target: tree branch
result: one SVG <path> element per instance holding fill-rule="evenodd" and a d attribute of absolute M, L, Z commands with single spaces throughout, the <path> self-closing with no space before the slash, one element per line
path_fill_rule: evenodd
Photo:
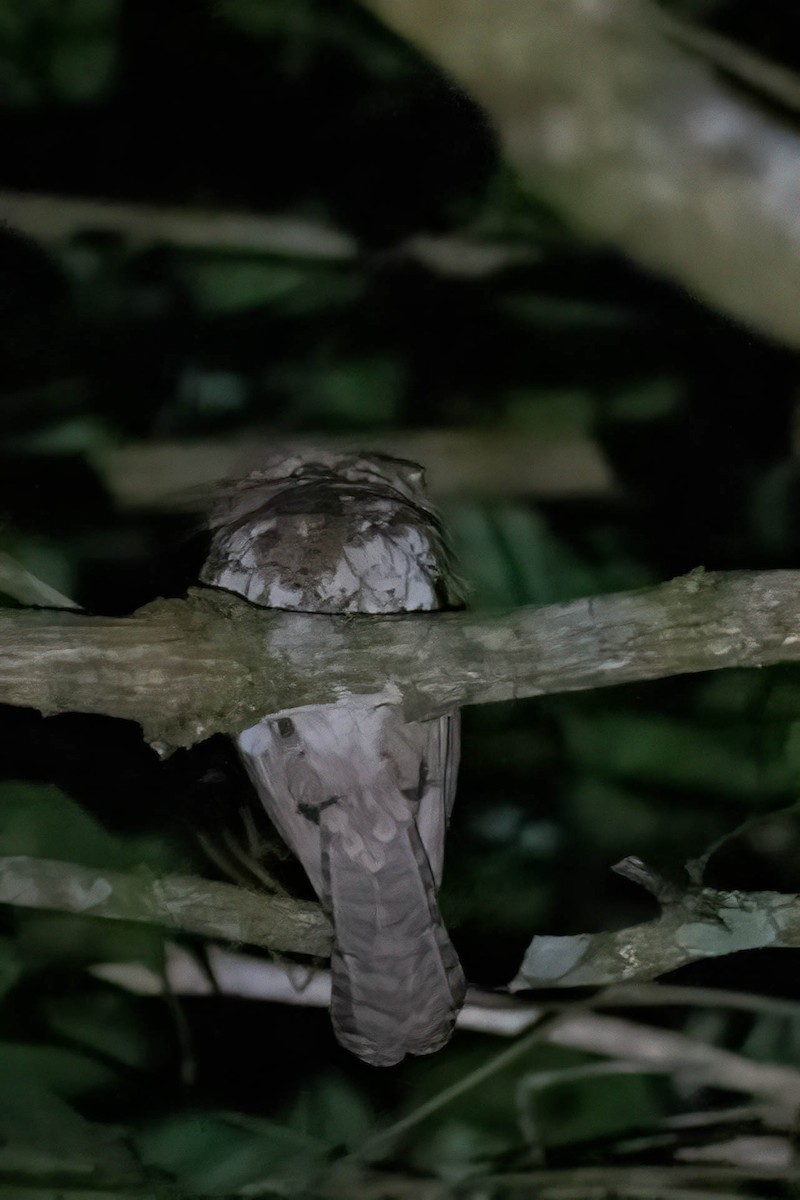
<path fill-rule="evenodd" d="M 609 496 L 616 490 L 613 471 L 600 446 L 589 438 L 573 435 L 559 436 L 552 432 L 451 429 L 370 433 L 366 438 L 372 450 L 424 463 L 428 488 L 434 498 L 462 493 L 471 496 L 544 496 L 550 498 Z M 352 435 L 316 435 L 302 439 L 257 428 L 237 439 L 178 442 L 148 442 L 98 450 L 93 459 L 111 495 L 122 508 L 190 509 L 208 505 L 205 489 L 224 480 L 241 477 L 262 464 L 268 455 L 326 449 L 349 451 L 366 439 Z"/>
<path fill-rule="evenodd" d="M 403 706 L 410 719 L 424 719 L 463 705 L 584 689 L 729 667 L 753 667 L 800 660 L 800 573 L 790 571 L 714 574 L 699 571 L 654 588 L 493 615 L 464 612 L 372 617 L 331 616 L 258 609 L 239 598 L 209 589 L 193 589 L 187 600 L 160 600 L 127 618 L 90 617 L 50 611 L 0 611 L 0 702 L 52 713 L 72 711 L 102 713 L 139 722 L 151 743 L 186 747 L 217 732 L 236 733 L 264 714 L 320 703 L 354 702 L 379 693 Z"/>
<path fill-rule="evenodd" d="M 297 217 L 248 212 L 151 205 L 5 190 L 0 191 L 0 211 L 8 225 L 43 243 L 58 242 L 84 232 L 105 232 L 117 234 L 136 246 L 168 244 L 194 250 L 271 255 L 332 262 L 357 261 L 361 250 L 356 238 L 333 227 Z M 394 253 L 419 262 L 435 273 L 466 278 L 478 278 L 512 266 L 537 260 L 538 252 L 532 245 L 479 242 L 467 232 L 444 236 L 416 235 L 395 248 Z"/>
<path fill-rule="evenodd" d="M 784 122 L 721 79 L 707 49 L 693 54 L 677 44 L 679 23 L 666 21 L 652 0 L 391 0 L 362 0 L 365 6 L 426 53 L 483 105 L 495 126 L 506 156 L 530 187 L 581 230 L 624 251 L 637 262 L 659 272 L 768 335 L 800 346 L 800 203 L 800 135 L 790 122 Z M 735 63 L 742 78 L 768 80 L 771 99 L 778 92 L 796 98 L 786 78 L 739 55 Z M 694 33 L 694 49 L 699 51 L 704 41 Z"/>
<path fill-rule="evenodd" d="M 325 1008 L 329 1006 L 331 994 L 331 975 L 328 969 L 283 964 L 218 945 L 208 945 L 203 963 L 194 953 L 175 943 L 167 942 L 164 970 L 160 974 L 143 963 L 114 961 L 91 966 L 91 974 L 137 994 L 160 995 L 167 990 L 174 996 L 204 996 L 218 994 L 271 1003 L 282 1003 L 300 1007 Z M 539 1021 L 544 1013 L 543 1008 L 503 994 L 471 988 L 457 1018 L 457 1028 L 513 1038 Z"/>
<path fill-rule="evenodd" d="M 261 947 L 274 951 L 289 951 L 327 958 L 330 952 L 330 926 L 317 903 L 265 895 L 227 884 L 190 876 L 155 876 L 144 869 L 133 872 L 89 868 L 73 863 L 19 856 L 0 857 L 0 903 L 102 918 L 154 924 L 172 930 Z"/>
<path fill-rule="evenodd" d="M 512 991 L 558 987 L 600 987 L 635 980 L 650 980 L 698 960 L 754 949 L 800 947 L 800 895 L 772 892 L 729 892 L 693 885 L 682 888 L 665 884 L 637 858 L 628 858 L 613 869 L 645 886 L 662 904 L 662 913 L 657 919 L 621 930 L 565 936 L 535 936 L 527 949 L 519 973 L 510 986 Z"/>
<path fill-rule="evenodd" d="M 0 903 L 97 917 L 150 923 L 211 938 L 324 957 L 330 952 L 330 928 L 317 904 L 251 893 L 241 888 L 197 878 L 172 876 L 156 878 L 145 872 L 100 871 L 69 863 L 16 856 L 0 858 Z M 735 1054 L 697 1041 L 675 1031 L 659 1029 L 599 1013 L 565 1011 L 546 1035 L 551 1042 L 637 1064 L 646 1069 L 684 1076 L 696 1087 L 702 1083 L 767 1097 L 792 1121 L 800 1102 L 800 1073 L 791 1068 L 754 1062 Z M 275 993 L 275 967 L 224 949 L 211 947 L 211 963 L 223 993 L 276 1001 L 290 999 L 287 988 Z M 546 1009 L 473 992 L 461 1026 L 496 1033 L 517 1033 L 543 1016 Z M 162 983 L 137 964 L 98 964 L 93 973 L 123 987 L 148 994 L 162 989 Z M 167 976 L 177 994 L 203 994 L 209 985 L 180 950 L 168 954 Z M 323 1006 L 328 1000 L 328 975 L 314 972 L 308 992 L 293 992 L 292 1003 Z M 509 1023 L 491 1019 L 492 1004 L 522 1019 Z M 613 988 L 608 1002 L 624 1006 L 626 998 Z M 663 1003 L 676 1003 L 675 989 L 665 989 Z M 690 990 L 682 988 L 680 1003 L 691 1003 Z M 707 995 L 698 993 L 697 1004 L 707 1003 Z M 718 1003 L 724 1006 L 726 993 L 720 993 Z"/>

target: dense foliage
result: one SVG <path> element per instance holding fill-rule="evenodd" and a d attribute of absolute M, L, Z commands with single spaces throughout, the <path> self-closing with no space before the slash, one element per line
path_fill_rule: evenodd
<path fill-rule="evenodd" d="M 440 498 L 475 608 L 545 603 L 652 584 L 687 571 L 798 566 L 797 358 L 574 234 L 507 171 L 479 108 L 359 8 L 340 0 L 4 0 L 0 7 L 0 91 L 4 189 L 125 202 L 130 214 L 117 230 L 85 223 L 28 237 L 10 220 L 0 231 L 0 549 L 93 613 L 124 614 L 160 595 L 180 595 L 196 578 L 206 545 L 196 517 L 172 508 L 121 506 L 108 473 L 115 448 L 133 441 L 180 446 L 247 435 L 346 434 L 357 445 L 409 428 L 503 432 L 565 446 L 591 441 L 609 461 L 615 485 L 586 493 L 579 474 L 561 494 L 460 494 Z M 440 1055 L 377 1074 L 337 1048 L 324 1011 L 231 999 L 138 997 L 89 974 L 94 962 L 163 963 L 163 930 L 5 908 L 0 913 L 0 1196 L 187 1196 L 316 1194 L 334 1186 L 331 1165 L 451 1084 L 465 1089 L 404 1135 L 374 1145 L 367 1157 L 410 1185 L 494 1177 L 482 1195 L 502 1196 L 504 1172 L 672 1161 L 679 1114 L 723 1112 L 742 1098 L 711 1094 L 677 1074 L 595 1072 L 595 1055 L 539 1042 L 473 1088 L 465 1085 L 506 1047 L 494 1036 L 460 1033 Z M 723 838 L 707 876 L 717 887 L 800 891 L 795 804 L 800 778 L 800 675 L 791 668 L 713 674 L 465 710 L 461 777 L 442 903 L 471 983 L 500 987 L 514 976 L 530 936 L 615 928 L 652 915 L 654 905 L 609 868 L 629 853 L 680 879 L 684 863 Z M 222 875 L 205 848 L 239 836 L 250 791 L 232 750 L 221 737 L 161 761 L 134 726 L 103 717 L 1 709 L 0 851 L 109 867 Z M 183 243 L 136 236 L 136 214 L 153 205 L 286 216 L 354 238 L 352 254 L 221 245 L 205 234 Z M 664 1008 L 648 1019 L 760 1060 L 800 1066 L 800 1009 L 768 1010 Z M 798 52 L 793 5 L 701 0 L 676 7 L 783 60 Z M 670 980 L 797 1000 L 795 951 L 748 953 L 685 969 Z M 470 272 L 435 266 L 413 248 L 416 235 L 457 236 L 498 250 L 494 267 Z M 264 830 L 270 866 L 300 895 L 309 887 Z M 340 1195 L 357 1195 L 364 1179 L 347 1176 Z M 758 1116 L 745 1113 L 730 1128 L 751 1130 Z"/>

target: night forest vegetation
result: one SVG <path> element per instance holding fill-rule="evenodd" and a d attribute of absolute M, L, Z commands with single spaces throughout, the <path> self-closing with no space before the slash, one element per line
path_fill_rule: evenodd
<path fill-rule="evenodd" d="M 0 0 L 0 641 L 0 1200 L 297 1196 L 376 1199 L 793 1197 L 800 1194 L 794 1133 L 800 1101 L 800 675 L 792 635 L 799 554 L 800 16 L 790 0 L 669 0 L 167 0 Z M 460 783 L 447 848 L 441 906 L 473 991 L 473 1018 L 440 1053 L 377 1072 L 338 1048 L 313 989 L 324 973 L 328 933 L 306 879 L 258 808 L 228 737 L 166 735 L 153 719 L 117 715 L 78 651 L 57 703 L 29 698 L 43 629 L 84 628 L 63 606 L 114 622 L 163 598 L 136 629 L 184 614 L 209 544 L 203 518 L 215 485 L 276 447 L 326 444 L 395 452 L 423 463 L 468 593 L 467 618 L 484 630 L 529 606 L 534 632 L 577 601 L 619 623 L 616 594 L 640 590 L 642 662 L 671 624 L 647 615 L 663 602 L 687 637 L 667 669 L 561 691 L 556 660 L 547 687 L 464 707 Z M 589 946 L 592 970 L 548 988 L 539 970 L 547 955 Z M 115 886 L 121 896 L 114 920 L 81 914 L 82 897 Z M 252 922 L 238 944 L 224 937 L 226 903 Z M 176 879 L 207 880 L 197 917 Z M 260 999 L 235 994 L 243 970 L 253 970 Z M 120 686 L 136 690 L 136 661 L 125 659 Z M 223 672 L 204 689 L 212 707 L 226 685 Z M 635 946 L 648 964 L 625 974 Z"/>

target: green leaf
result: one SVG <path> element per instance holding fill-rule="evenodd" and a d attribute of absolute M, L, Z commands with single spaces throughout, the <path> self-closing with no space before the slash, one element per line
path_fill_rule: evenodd
<path fill-rule="evenodd" d="M 225 313 L 267 304 L 278 305 L 295 295 L 306 285 L 308 273 L 302 266 L 284 262 L 217 259 L 193 264 L 185 273 L 201 311 Z"/>
<path fill-rule="evenodd" d="M 563 711 L 563 729 L 570 753 L 581 768 L 607 777 L 701 790 L 738 799 L 777 798 L 791 794 L 797 779 L 786 762 L 778 760 L 760 761 L 752 744 L 751 727 L 707 728 L 666 716 L 622 711 L 581 713 Z"/>
<path fill-rule="evenodd" d="M 558 1072 L 553 1072 L 547 1080 L 548 1087 L 541 1087 L 541 1079 L 532 1078 L 526 1101 L 530 1109 L 528 1121 L 544 1144 L 554 1146 L 600 1140 L 641 1130 L 655 1124 L 662 1115 L 664 1106 L 659 1097 L 664 1087 L 658 1077 L 623 1071 L 615 1074 L 612 1069 L 593 1074 L 594 1066 L 589 1066 L 581 1078 L 581 1069 L 565 1072 L 560 1080 Z"/>
<path fill-rule="evenodd" d="M 143 1162 L 170 1174 L 182 1188 L 201 1196 L 223 1194 L 258 1184 L 264 1185 L 280 1183 L 287 1187 L 299 1188 L 306 1185 L 325 1161 L 327 1149 L 323 1142 L 267 1120 L 241 1117 L 234 1114 L 209 1111 L 168 1115 L 137 1134 L 136 1143 Z"/>
<path fill-rule="evenodd" d="M 610 398 L 604 408 L 604 415 L 612 421 L 632 423 L 643 423 L 659 420 L 674 416 L 678 409 L 682 398 L 682 387 L 680 381 L 672 378 L 655 378 L 619 392 Z"/>
<path fill-rule="evenodd" d="M 142 1181 L 142 1173 L 135 1159 L 117 1131 L 86 1120 L 61 1098 L 26 1073 L 26 1063 L 17 1057 L 14 1064 L 22 1069 L 22 1073 L 14 1076 L 6 1075 L 0 1063 L 0 1080 L 3 1086 L 0 1092 L 0 1182 L 5 1173 L 34 1185 L 38 1182 L 45 1183 L 55 1174 L 73 1184 L 91 1188 L 115 1185 L 125 1187 Z M 21 1184 L 18 1194 L 21 1198 L 29 1193 Z M 56 1189 L 50 1194 L 55 1197 L 69 1194 Z"/>
<path fill-rule="evenodd" d="M 443 506 L 446 523 L 454 544 L 460 571 L 468 584 L 470 605 L 477 609 L 519 604 L 546 604 L 591 594 L 595 591 L 596 575 L 568 545 L 554 534 L 537 508 L 518 504 L 482 504 L 460 501 Z"/>
<path fill-rule="evenodd" d="M 15 940 L 21 961 L 26 970 L 61 965 L 71 968 L 109 962 L 141 963 L 160 976 L 164 968 L 164 933 L 156 927 L 119 921 L 90 919 L 79 915 L 17 908 L 14 917 Z"/>
<path fill-rule="evenodd" d="M 12 1107 L 15 1087 L 23 1079 L 65 1099 L 76 1097 L 114 1084 L 117 1080 L 111 1069 L 92 1058 L 79 1052 L 49 1045 L 2 1041 L 0 1045 L 0 1099 L 4 1098 L 7 1106 Z"/>
<path fill-rule="evenodd" d="M 730 815 L 716 806 L 698 806 L 692 792 L 687 793 L 683 803 L 673 790 L 656 796 L 642 787 L 623 787 L 592 776 L 582 776 L 565 787 L 562 793 L 563 818 L 574 834 L 578 834 L 591 849 L 592 858 L 605 872 L 610 864 L 632 853 L 677 869 L 690 857 L 704 852 L 708 845 L 729 832 L 732 821 Z"/>
<path fill-rule="evenodd" d="M 277 0 L 218 0 L 218 8 L 223 17 L 252 36 L 295 36 L 300 34 L 310 37 L 314 34 L 313 17 L 310 6 L 302 0 L 295 0 L 289 5 Z"/>
<path fill-rule="evenodd" d="M 484 1130 L 479 1122 L 471 1123 L 455 1120 L 446 1120 L 429 1134 L 413 1152 L 413 1165 L 417 1169 L 454 1184 L 466 1179 L 480 1169 L 508 1154 L 513 1149 L 513 1138 Z"/>
<path fill-rule="evenodd" d="M 186 255 L 184 259 L 181 273 L 201 314 L 228 314 L 263 307 L 273 308 L 282 314 L 299 315 L 336 308 L 353 300 L 362 286 L 354 274 L 307 265 L 297 260 L 216 255 L 204 258 Z"/>
<path fill-rule="evenodd" d="M 5 781 L 0 784 L 0 852 L 4 855 L 22 855 L 60 859 L 98 866 L 123 866 L 127 860 L 127 853 L 121 842 L 108 833 L 73 801 L 55 786 L 33 782 Z"/>
<path fill-rule="evenodd" d="M 791 1064 L 797 1065 L 800 1060 L 800 1008 L 796 1017 L 779 1016 L 765 1013 L 755 1016 L 752 1027 L 742 1046 L 742 1053 L 749 1058 L 762 1062 L 772 1062 L 787 1066 Z"/>
<path fill-rule="evenodd" d="M 115 39 L 99 33 L 93 36 L 84 34 L 59 38 L 52 52 L 49 74 L 52 87 L 61 100 L 71 103 L 84 103 L 100 99 L 107 91 L 112 81 L 117 62 L 117 47 Z"/>
<path fill-rule="evenodd" d="M 32 78 L 22 65 L 5 58 L 0 58 L 0 102 L 11 108 L 27 108 L 36 105 L 40 99 L 40 88 L 38 82 Z"/>
<path fill-rule="evenodd" d="M 655 837 L 663 837 L 663 812 L 636 790 L 624 788 L 591 776 L 582 776 L 566 789 L 569 821 L 587 837 L 599 857 L 613 861 L 634 849 L 643 856 L 645 847 Z"/>
<path fill-rule="evenodd" d="M 393 358 L 376 356 L 342 361 L 323 361 L 298 383 L 297 408 L 298 419 L 311 423 L 319 422 L 329 426 L 377 427 L 396 419 L 405 384 L 405 373 L 400 363 Z"/>
<path fill-rule="evenodd" d="M 365 1094 L 343 1076 L 331 1073 L 325 1073 L 315 1077 L 305 1085 L 285 1117 L 286 1124 L 292 1129 L 325 1142 L 332 1147 L 343 1146 L 353 1149 L 365 1138 L 374 1126 L 374 1114 Z"/>
<path fill-rule="evenodd" d="M 790 723 L 786 736 L 783 752 L 785 760 L 788 769 L 795 774 L 800 782 L 800 720 Z"/>
<path fill-rule="evenodd" d="M 22 40 L 25 32 L 25 26 L 24 17 L 19 7 L 12 4 L 0 5 L 0 50 L 5 51 L 13 47 Z"/>
<path fill-rule="evenodd" d="M 420 69 L 409 47 L 375 22 L 364 20 L 362 14 L 345 7 L 332 7 L 327 1 L 295 0 L 288 4 L 283 0 L 218 0 L 218 8 L 223 19 L 252 37 L 271 39 L 279 45 L 271 47 L 271 65 L 293 74 L 307 74 L 309 63 L 315 55 L 337 53 L 352 60 L 361 72 L 368 70 L 374 78 L 396 78 Z"/>
<path fill-rule="evenodd" d="M 23 973 L 23 966 L 20 961 L 14 940 L 8 938 L 0 938 L 0 1000 L 15 986 Z"/>
<path fill-rule="evenodd" d="M 152 1023 L 148 1023 L 136 998 L 113 988 L 99 987 L 79 995 L 63 994 L 44 1001 L 43 1010 L 52 1032 L 59 1037 L 84 1046 L 90 1051 L 99 1052 L 107 1059 L 116 1061 L 122 1066 L 142 1070 L 154 1068 L 157 1064 Z"/>
<path fill-rule="evenodd" d="M 792 557 L 796 532 L 796 501 L 800 475 L 797 464 L 792 461 L 779 461 L 763 472 L 753 486 L 750 494 L 748 507 L 749 523 L 755 541 L 772 555 Z"/>
<path fill-rule="evenodd" d="M 3 781 L 0 785 L 0 855 L 21 855 L 70 861 L 96 867 L 125 868 L 147 863 L 155 869 L 171 865 L 170 850 L 153 838 L 118 838 L 107 831 L 75 802 L 54 786 L 35 782 Z"/>
<path fill-rule="evenodd" d="M 800 712 L 800 686 L 795 687 L 789 695 L 789 705 L 773 703 L 778 697 L 775 669 L 759 672 L 749 670 L 727 669 L 708 673 L 692 680 L 689 702 L 692 711 L 705 716 L 762 715 L 777 718 Z"/>
<path fill-rule="evenodd" d="M 42 425 L 36 430 L 7 440 L 5 444 L 11 448 L 46 455 L 74 455 L 107 449 L 113 441 L 107 421 L 91 416 L 76 416 L 50 424 Z"/>
<path fill-rule="evenodd" d="M 504 424 L 538 433 L 563 436 L 567 434 L 586 435 L 593 431 L 596 412 L 596 399 L 587 391 L 569 390 L 544 392 L 535 388 L 520 388 L 507 393 L 504 403 Z"/>
<path fill-rule="evenodd" d="M 106 29 L 113 26 L 119 17 L 123 0 L 68 0 L 59 6 L 58 17 L 60 26 L 74 30 L 89 30 Z"/>
<path fill-rule="evenodd" d="M 505 316 L 542 331 L 558 331 L 568 329 L 582 329 L 595 330 L 632 328 L 639 322 L 635 310 L 614 305 L 558 296 L 547 293 L 528 292 L 509 296 L 503 296 L 496 302 L 500 312 Z"/>

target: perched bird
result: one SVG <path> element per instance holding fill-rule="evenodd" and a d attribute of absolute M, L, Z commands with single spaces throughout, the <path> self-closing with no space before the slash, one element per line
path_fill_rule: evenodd
<path fill-rule="evenodd" d="M 381 695 L 347 696 L 341 702 L 271 713 L 238 736 L 238 750 L 265 810 L 303 865 L 333 927 L 331 1016 L 339 1042 L 371 1065 L 394 1065 L 406 1055 L 434 1052 L 448 1040 L 465 995 L 465 977 L 438 910 L 446 828 L 454 798 L 459 755 L 459 712 L 428 721 L 405 721 L 401 707 Z M 425 501 L 422 469 L 414 464 L 385 456 L 323 453 L 274 459 L 223 492 L 211 520 L 214 536 L 201 581 L 234 592 L 261 606 L 321 613 L 397 613 L 438 609 L 459 603 L 441 529 Z"/>

